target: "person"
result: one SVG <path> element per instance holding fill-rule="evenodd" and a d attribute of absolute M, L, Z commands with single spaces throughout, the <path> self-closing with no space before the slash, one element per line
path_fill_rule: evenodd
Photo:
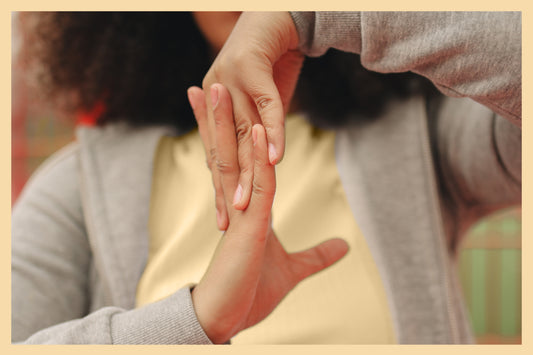
<path fill-rule="evenodd" d="M 147 259 L 158 234 L 148 240 L 148 201 L 135 200 L 149 198 L 153 156 L 160 134 L 181 135 L 189 130 L 194 121 L 184 90 L 194 82 L 199 82 L 216 50 L 217 40 L 201 34 L 205 17 L 209 18 L 208 24 L 234 23 L 236 13 L 23 13 L 21 24 L 27 37 L 22 57 L 30 61 L 30 69 L 36 70 L 51 100 L 62 101 L 62 109 L 100 112 L 97 121 L 103 128 L 80 128 L 78 142 L 57 154 L 31 180 L 13 210 L 12 260 L 13 296 L 12 338 L 14 342 L 42 343 L 211 343 L 215 336 L 208 338 L 196 319 L 188 284 L 176 283 L 172 296 L 159 302 L 147 302 L 142 282 L 150 282 L 150 270 L 140 281 L 142 269 L 158 263 Z M 346 252 L 346 244 L 333 239 L 301 253 L 288 254 L 277 244 L 270 242 L 262 246 L 274 251 L 282 263 L 275 264 L 286 279 L 286 288 L 277 293 L 277 301 L 301 279 L 330 265 Z M 272 194 L 258 198 L 261 213 L 239 217 L 240 222 L 225 233 L 219 249 L 231 251 L 236 246 L 246 247 L 246 239 L 237 244 L 231 236 L 254 233 L 254 238 L 268 240 L 258 234 L 273 231 L 260 226 L 266 223 L 272 201 Z M 199 227 L 208 226 L 206 233 L 196 230 L 189 236 L 202 235 L 214 246 L 202 245 L 202 251 L 210 258 L 221 235 L 215 225 L 204 220 L 204 214 L 192 212 L 185 217 L 195 219 Z M 187 188 L 197 187 L 200 191 L 192 196 L 201 210 L 212 211 L 214 207 L 197 199 L 210 190 L 197 179 L 207 172 L 199 163 L 204 160 L 200 156 L 182 171 L 192 173 L 194 180 Z M 109 226 L 100 211 L 126 212 Z M 93 165 L 94 159 L 100 160 L 95 150 L 105 149 L 103 170 Z M 100 199 L 101 190 L 96 186 L 102 181 L 116 185 Z M 265 169 L 265 187 L 273 187 L 272 168 Z M 77 178 L 78 166 L 86 174 L 88 185 Z M 280 286 L 281 279 L 270 270 L 266 274 Z M 182 33 L 181 46 L 168 44 L 177 40 L 175 33 Z M 102 141 L 105 131 L 114 136 L 108 144 Z M 188 138 L 178 137 L 178 146 L 188 142 Z M 188 282 L 201 281 L 189 273 Z M 168 176 L 154 173 L 155 180 Z M 86 147 L 88 160 L 81 158 Z M 101 202 L 121 205 L 99 206 Z M 86 112 L 82 112 L 84 122 L 88 121 Z M 112 175 L 104 177 L 99 174 L 103 171 Z M 147 155 L 140 154 L 137 149 L 146 150 Z M 294 272 L 288 272 L 282 267 L 290 267 Z M 165 155 L 163 151 L 156 154 L 158 158 Z M 183 149 L 180 157 L 188 158 Z M 177 212 L 171 220 L 180 219 Z M 142 95 L 146 100 L 133 100 Z M 168 100 L 173 95 L 182 99 Z M 140 140 L 127 148 L 132 140 Z M 155 192 L 154 200 L 162 198 Z M 225 256 L 223 252 L 213 262 Z M 184 270 L 193 271 L 188 264 Z M 153 188 L 161 186 L 157 180 Z M 123 204 L 133 207 L 124 209 Z"/>
<path fill-rule="evenodd" d="M 163 135 L 172 132 L 161 126 L 139 128 L 113 123 L 79 130 L 78 143 L 51 160 L 30 183 L 13 211 L 12 260 L 13 290 L 12 341 L 63 343 L 203 343 L 248 340 L 259 342 L 345 342 L 455 343 L 472 341 L 452 266 L 460 237 L 471 222 L 496 208 L 520 203 L 520 129 L 514 123 L 520 122 L 520 14 L 513 13 L 302 13 L 244 13 L 204 79 L 204 90 L 192 88 L 188 93 L 201 133 L 183 135 L 176 141 Z M 412 70 L 427 76 L 444 92 L 468 99 L 444 97 L 411 88 L 416 79 L 399 81 L 409 83 L 406 97 L 379 95 L 375 117 L 353 108 L 332 131 L 317 130 L 295 116 L 284 122 L 302 57 L 292 51 L 297 43 L 306 54 L 321 53 L 329 46 L 360 53 L 362 65 L 382 72 Z M 104 98 L 107 118 L 121 101 L 126 109 L 139 101 L 124 100 L 113 77 L 103 76 L 105 91 L 91 89 L 85 108 Z M 216 195 L 202 194 L 211 174 L 191 164 L 201 159 L 206 149 Z M 220 242 L 209 231 L 206 216 L 217 207 L 217 227 L 226 231 Z M 298 250 L 322 239 L 336 232 L 346 240 L 333 239 L 305 252 L 287 254 L 284 250 Z M 300 278 L 343 257 L 348 243 L 351 251 L 328 270 L 310 277 L 288 292 Z M 120 34 L 133 33 L 116 16 L 112 21 Z M 59 75 L 68 90 L 82 84 Z M 297 88 L 295 96 L 296 106 L 309 106 Z M 358 86 L 361 92 L 370 91 L 377 78 Z M 286 267 L 293 256 L 303 256 L 302 262 Z M 151 85 L 164 77 L 142 76 Z M 106 49 L 95 47 L 94 56 L 103 56 Z M 143 91 L 151 100 L 169 100 Z M 212 259 L 207 241 L 217 248 Z M 391 84 L 395 78 L 385 75 L 382 82 Z M 134 73 L 131 62 L 123 72 Z M 322 116 L 321 123 L 330 124 L 332 120 Z M 288 60 L 278 60 L 289 49 Z M 274 188 L 277 194 L 271 218 Z M 113 38 L 113 31 L 106 31 L 106 39 Z M 274 172 L 273 165 L 286 153 Z M 287 143 L 282 142 L 286 123 Z M 94 67 L 85 72 L 100 73 Z"/>

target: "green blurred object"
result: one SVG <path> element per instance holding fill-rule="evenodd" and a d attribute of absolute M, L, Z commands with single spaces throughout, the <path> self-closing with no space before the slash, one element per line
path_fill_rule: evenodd
<path fill-rule="evenodd" d="M 471 318 L 473 327 L 478 343 L 521 343 L 521 232 L 521 210 L 517 208 L 503 211 L 481 221 L 473 227 L 463 242 L 459 258 L 459 267 L 460 277 Z"/>

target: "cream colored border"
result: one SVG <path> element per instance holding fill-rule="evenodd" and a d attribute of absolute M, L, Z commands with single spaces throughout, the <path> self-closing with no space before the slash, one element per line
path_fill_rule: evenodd
<path fill-rule="evenodd" d="M 218 346 L 214 347 L 200 346 L 103 346 L 99 345 L 83 346 L 22 346 L 10 345 L 10 321 L 11 317 L 10 294 L 10 205 L 11 198 L 10 149 L 11 136 L 10 115 L 11 80 L 10 75 L 11 47 L 11 11 L 48 10 L 248 10 L 492 10 L 496 11 L 507 10 L 522 11 L 523 33 L 523 97 L 528 98 L 531 91 L 531 83 L 529 79 L 529 64 L 533 60 L 529 54 L 531 33 L 531 11 L 525 1 L 473 2 L 450 0 L 445 3 L 432 4 L 428 1 L 395 1 L 372 2 L 337 0 L 319 1 L 315 0 L 281 1 L 214 1 L 134 1 L 119 3 L 97 0 L 81 3 L 81 7 L 73 2 L 49 0 L 43 1 L 8 1 L 1 4 L 1 45 L 4 50 L 1 62 L 4 69 L 3 73 L 1 102 L 5 118 L 0 121 L 0 131 L 3 136 L 0 140 L 1 164 L 5 171 L 0 175 L 1 199 L 0 209 L 2 235 L 1 280 L 4 291 L 0 294 L 2 313 L 0 350 L 2 354 L 8 353 L 71 354 L 88 354 L 114 352 L 126 354 L 145 354 L 162 353 L 195 354 L 213 353 L 262 354 L 282 353 L 314 355 L 333 354 L 381 353 L 428 354 L 471 353 L 496 354 L 533 353 L 531 343 L 531 304 L 527 301 L 533 299 L 531 295 L 531 274 L 526 270 L 532 270 L 531 253 L 531 221 L 528 217 L 533 212 L 530 199 L 532 192 L 528 183 L 523 183 L 523 236 L 523 272 L 523 311 L 522 345 L 489 345 L 455 346 L 422 345 L 410 346 L 348 346 L 344 345 L 326 346 Z M 523 106 L 524 124 L 523 157 L 532 157 L 532 145 L 528 140 L 533 128 L 528 119 L 530 111 L 527 98 Z M 532 170 L 531 159 L 523 158 L 523 171 L 524 181 L 529 182 Z"/>

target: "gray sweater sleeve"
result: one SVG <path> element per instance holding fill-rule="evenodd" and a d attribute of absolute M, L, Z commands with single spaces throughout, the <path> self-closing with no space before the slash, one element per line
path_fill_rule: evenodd
<path fill-rule="evenodd" d="M 162 300 L 134 310 L 126 310 L 116 307 L 105 307 L 82 318 L 61 323 L 41 330 L 29 337 L 24 343 L 29 344 L 212 344 L 197 321 L 192 304 L 189 290 L 185 288 Z"/>
<path fill-rule="evenodd" d="M 427 77 L 446 95 L 456 97 L 470 97 L 517 125 L 521 125 L 521 13 L 513 12 L 292 12 L 292 16 L 299 35 L 299 48 L 305 55 L 318 56 L 333 48 L 360 54 L 362 64 L 369 70 L 386 73 L 411 71 Z"/>
<path fill-rule="evenodd" d="M 458 237 L 476 219 L 499 208 L 521 203 L 521 14 L 516 12 L 292 12 L 292 16 L 299 35 L 299 49 L 309 56 L 321 55 L 331 48 L 360 54 L 362 65 L 371 70 L 385 73 L 411 71 L 429 78 L 442 92 L 450 97 L 444 99 L 437 112 L 433 114 L 432 131 L 436 162 L 447 203 L 443 208 L 447 226 L 458 226 L 448 234 Z M 475 105 L 469 100 L 455 97 L 471 98 L 485 106 Z"/>
<path fill-rule="evenodd" d="M 167 298 L 141 308 L 129 310 L 119 307 L 96 307 L 92 298 L 94 291 L 90 276 L 91 265 L 94 261 L 91 245 L 87 237 L 80 197 L 78 173 L 77 145 L 72 145 L 53 156 L 31 179 L 13 209 L 12 218 L 12 341 L 16 343 L 82 344 L 209 344 L 210 342 L 197 321 L 188 288 L 184 288 Z"/>

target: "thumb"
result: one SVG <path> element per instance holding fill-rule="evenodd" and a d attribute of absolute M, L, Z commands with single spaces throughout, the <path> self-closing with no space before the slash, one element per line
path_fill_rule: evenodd
<path fill-rule="evenodd" d="M 326 241 L 314 247 L 307 250 L 291 254 L 291 269 L 297 282 L 299 282 L 307 277 L 324 269 L 330 266 L 343 257 L 348 252 L 349 248 L 347 242 L 339 238 L 334 238 Z"/>

